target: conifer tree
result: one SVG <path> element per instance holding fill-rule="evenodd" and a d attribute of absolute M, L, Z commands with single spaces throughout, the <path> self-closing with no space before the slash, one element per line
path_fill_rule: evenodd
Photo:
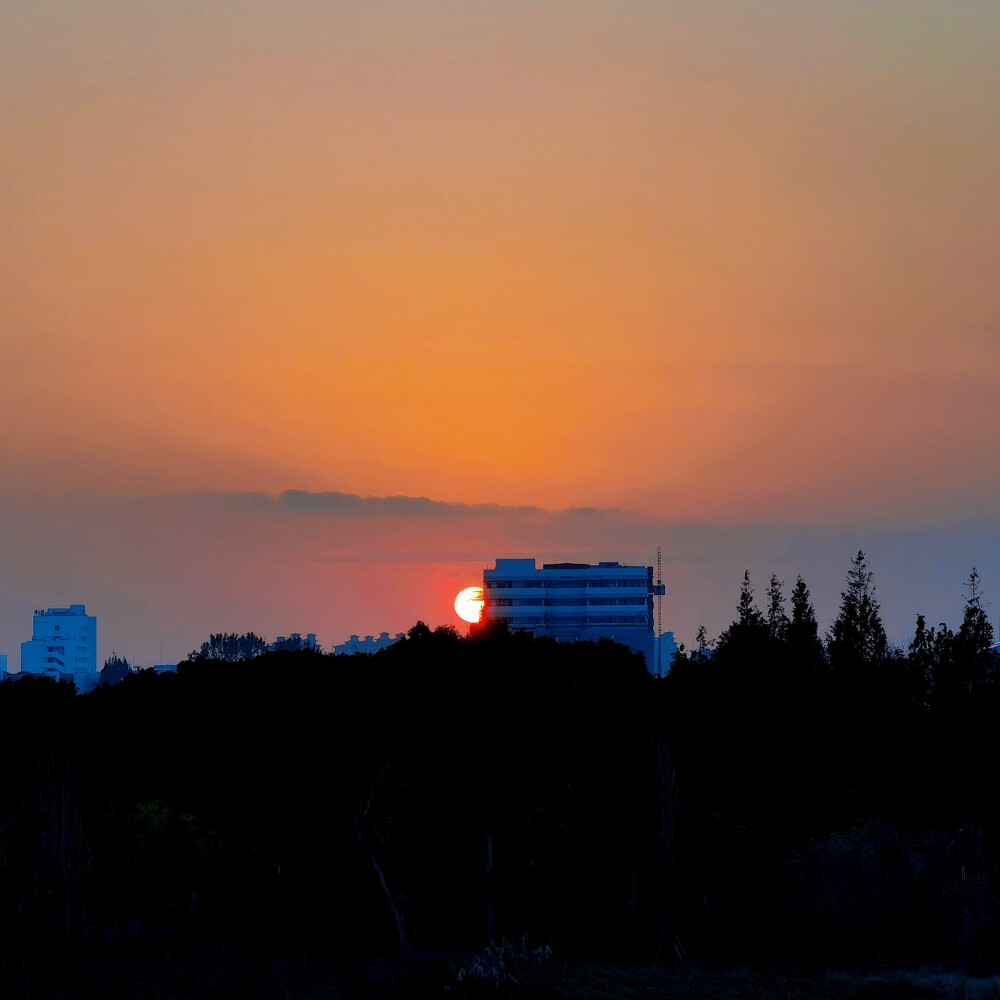
<path fill-rule="evenodd" d="M 932 633 L 930 637 L 932 648 L 931 675 L 934 697 L 939 703 L 951 700 L 963 688 L 956 660 L 956 634 L 943 622 Z"/>
<path fill-rule="evenodd" d="M 840 669 L 856 669 L 881 663 L 887 658 L 888 642 L 875 591 L 873 574 L 863 551 L 859 551 L 852 561 L 847 577 L 847 589 L 843 592 L 840 612 L 828 635 L 828 643 L 831 665 Z"/>
<path fill-rule="evenodd" d="M 778 579 L 776 575 L 772 573 L 770 580 L 768 592 L 768 607 L 766 621 L 772 637 L 783 642 L 787 637 L 790 622 L 785 611 L 785 600 L 783 590 L 783 582 Z"/>
<path fill-rule="evenodd" d="M 748 569 L 744 574 L 738 603 L 736 620 L 719 637 L 717 646 L 719 653 L 728 653 L 740 648 L 755 646 L 770 635 L 766 620 L 754 601 L 754 593 Z"/>
<path fill-rule="evenodd" d="M 979 653 L 987 653 L 994 644 L 994 630 L 982 602 L 981 580 L 976 567 L 972 568 L 966 587 L 968 594 L 965 600 L 965 612 L 959 635 L 967 641 L 972 649 Z"/>
<path fill-rule="evenodd" d="M 913 688 L 914 697 L 922 701 L 934 679 L 937 644 L 937 635 L 933 626 L 928 629 L 924 614 L 917 614 L 914 637 L 909 646 L 907 658 L 908 671 Z"/>
<path fill-rule="evenodd" d="M 977 569 L 973 567 L 969 579 L 965 585 L 967 591 L 963 621 L 955 637 L 955 655 L 962 680 L 968 692 L 990 679 L 993 671 L 993 661 L 994 629 L 983 606 L 981 582 Z"/>
<path fill-rule="evenodd" d="M 791 596 L 791 619 L 787 629 L 787 641 L 792 650 L 806 662 L 813 665 L 822 660 L 822 644 L 819 638 L 818 627 L 810 591 L 801 575 L 798 575 Z"/>
<path fill-rule="evenodd" d="M 742 584 L 737 612 L 737 624 L 747 628 L 753 628 L 762 626 L 764 622 L 763 616 L 757 607 L 753 599 L 753 589 L 750 579 L 749 570 L 746 570 Z"/>

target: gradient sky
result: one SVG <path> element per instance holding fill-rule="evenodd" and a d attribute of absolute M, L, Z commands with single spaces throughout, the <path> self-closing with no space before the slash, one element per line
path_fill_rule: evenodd
<path fill-rule="evenodd" d="M 595 559 L 683 546 L 670 526 L 794 526 L 855 536 L 874 525 L 959 532 L 996 517 L 1000 446 L 1000 6 L 993 0 L 707 0 L 676 2 L 215 0 L 0 0 L 0 484 L 5 514 L 4 613 L 27 621 L 32 607 L 83 600 L 104 617 L 127 586 L 79 578 L 45 556 L 74 499 L 94 515 L 60 538 L 68 560 L 87 568 L 95 545 L 127 575 L 137 540 L 99 512 L 183 494 L 277 494 L 286 489 L 430 497 L 454 503 L 629 509 L 661 526 L 617 551 L 601 533 L 565 544 L 515 532 L 505 553 L 458 542 L 450 521 L 423 538 L 423 573 L 440 575 L 500 555 L 575 553 Z M 146 526 L 161 537 L 141 574 L 149 587 L 185 571 L 170 562 L 194 538 L 212 564 L 219 609 L 269 607 L 215 539 L 225 530 L 195 504 Z M 359 552 L 351 570 L 324 581 L 329 604 L 392 593 L 369 626 L 345 610 L 329 627 L 338 632 L 404 628 L 432 610 L 416 577 L 395 590 Z M 330 543 L 302 532 L 287 542 L 295 595 L 312 593 L 306 552 Z M 399 542 L 394 520 L 372 546 Z M 158 602 L 178 600 L 179 589 L 158 589 Z M 0 633 L 0 651 L 27 636 Z M 736 592 L 740 576 L 711 585 Z M 308 620 L 275 628 L 315 630 Z"/>

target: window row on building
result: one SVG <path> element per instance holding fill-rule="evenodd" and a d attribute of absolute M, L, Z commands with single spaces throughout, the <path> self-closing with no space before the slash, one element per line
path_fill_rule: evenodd
<path fill-rule="evenodd" d="M 579 607 L 612 606 L 644 606 L 648 603 L 645 597 L 603 599 L 587 598 L 495 598 L 491 603 L 498 607 Z"/>
<path fill-rule="evenodd" d="M 607 615 L 580 617 L 572 616 L 547 617 L 543 615 L 518 615 L 516 622 L 511 622 L 510 627 L 517 629 L 546 626 L 555 629 L 561 629 L 569 627 L 576 627 L 583 629 L 612 624 L 639 626 L 651 626 L 651 618 L 646 615 Z M 573 638 L 582 640 L 600 638 L 597 634 L 581 633 Z M 568 638 L 559 632 L 558 638 Z"/>
<path fill-rule="evenodd" d="M 484 580 L 484 590 L 490 590 L 502 589 L 559 588 L 571 589 L 610 588 L 624 587 L 642 589 L 647 589 L 647 580 L 638 579 L 613 579 L 593 580 L 571 579 L 523 580 Z"/>

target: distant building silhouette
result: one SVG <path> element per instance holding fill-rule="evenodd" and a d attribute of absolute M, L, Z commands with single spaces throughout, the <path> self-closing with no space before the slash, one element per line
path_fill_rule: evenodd
<path fill-rule="evenodd" d="M 85 605 L 75 603 L 66 608 L 50 608 L 46 610 L 35 610 L 33 618 L 32 639 L 21 644 L 21 672 L 49 676 L 55 679 L 73 680 L 79 691 L 84 692 L 96 686 L 99 679 L 97 664 L 97 616 L 87 615 Z"/>
<path fill-rule="evenodd" d="M 382 632 L 377 639 L 373 635 L 368 635 L 362 640 L 357 635 L 353 635 L 344 643 L 334 647 L 333 652 L 338 655 L 350 655 L 358 653 L 367 654 L 373 654 L 392 645 L 406 636 L 402 633 L 398 633 L 392 638 L 388 632 Z"/>
<path fill-rule="evenodd" d="M 568 641 L 611 639 L 643 654 L 650 671 L 662 673 L 666 671 L 668 659 L 658 668 L 653 597 L 663 594 L 663 587 L 654 583 L 652 567 L 622 565 L 617 562 L 601 562 L 596 565 L 577 563 L 549 563 L 537 569 L 535 559 L 497 559 L 495 568 L 484 570 L 483 586 L 484 596 L 483 621 L 505 622 L 510 629 Z M 664 653 L 675 650 L 672 633 L 665 633 L 659 646 Z"/>
<path fill-rule="evenodd" d="M 673 658 L 679 649 L 673 631 L 664 631 L 659 638 L 659 655 L 658 662 L 655 667 L 647 662 L 651 671 L 661 676 L 666 675 L 669 671 Z"/>
<path fill-rule="evenodd" d="M 268 651 L 285 651 L 310 650 L 319 651 L 321 647 L 317 644 L 315 633 L 308 633 L 304 639 L 299 633 L 292 633 L 288 636 L 277 636 L 275 640 L 267 646 Z"/>

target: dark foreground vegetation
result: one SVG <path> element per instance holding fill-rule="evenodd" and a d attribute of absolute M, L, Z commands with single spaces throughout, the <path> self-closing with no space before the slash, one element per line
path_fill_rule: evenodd
<path fill-rule="evenodd" d="M 0 996 L 627 996 L 631 987 L 588 995 L 570 969 L 605 962 L 605 968 L 656 970 L 673 993 L 740 965 L 812 973 L 930 966 L 985 977 L 1000 970 L 1000 681 L 975 577 L 958 630 L 928 628 L 921 618 L 909 650 L 892 650 L 885 641 L 870 576 L 862 555 L 853 563 L 842 608 L 826 644 L 818 636 L 807 588 L 796 585 L 787 617 L 779 581 L 772 581 L 765 610 L 758 612 L 747 578 L 733 626 L 678 658 L 666 679 L 651 678 L 640 659 L 613 643 L 567 645 L 484 630 L 461 639 L 453 630 L 415 626 L 408 638 L 374 657 L 330 657 L 315 652 L 269 653 L 240 663 L 200 658 L 181 664 L 177 675 L 133 674 L 78 698 L 70 687 L 29 678 L 0 685 Z M 636 996 L 650 991 L 652 971 L 632 979 Z"/>

